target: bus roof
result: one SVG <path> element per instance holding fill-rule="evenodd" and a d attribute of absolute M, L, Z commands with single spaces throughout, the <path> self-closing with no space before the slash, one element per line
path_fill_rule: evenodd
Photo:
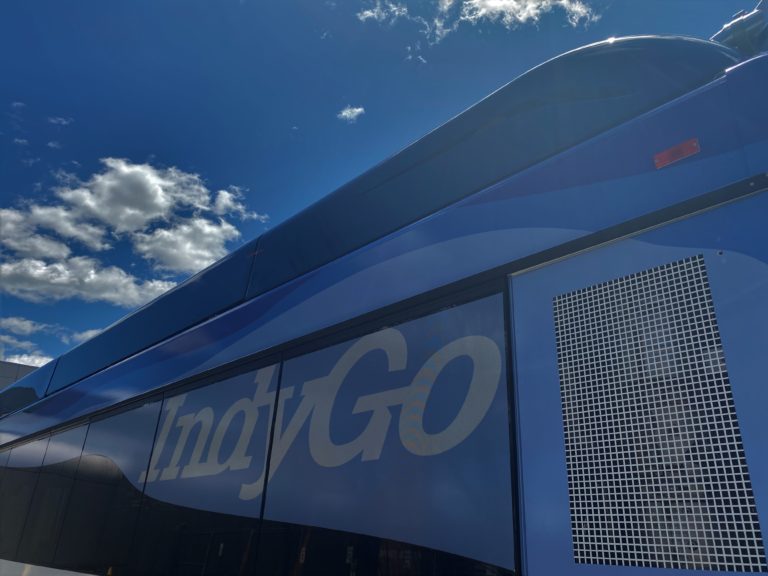
<path fill-rule="evenodd" d="M 740 61 L 736 52 L 714 42 L 678 37 L 634 37 L 608 40 L 571 51 L 530 70 L 431 133 L 177 287 L 14 385 L 34 388 L 38 398 L 69 385 L 238 304 L 300 276 L 575 145 L 707 83 Z M 8 391 L 0 396 L 0 415 L 21 407 L 3 402 Z"/>
<path fill-rule="evenodd" d="M 268 231 L 260 239 L 248 296 L 258 295 L 405 226 L 490 185 L 713 80 L 740 60 L 736 52 L 716 43 L 689 38 L 647 36 L 607 40 L 568 52 L 532 69 L 424 137 L 285 222 Z"/>

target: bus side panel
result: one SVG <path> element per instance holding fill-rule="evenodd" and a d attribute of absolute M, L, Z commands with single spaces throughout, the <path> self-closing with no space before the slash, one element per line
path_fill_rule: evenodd
<path fill-rule="evenodd" d="M 214 319 L 113 366 L 23 411 L 5 418 L 0 426 L 0 445 L 99 408 L 260 351 L 463 278 L 502 265 L 637 216 L 695 196 L 716 187 L 727 185 L 747 177 L 741 143 L 729 113 L 726 79 L 721 79 L 553 158 L 261 296 Z M 701 141 L 701 153 L 657 172 L 652 161 L 655 154 L 694 137 Z"/>
<path fill-rule="evenodd" d="M 765 135 L 768 127 L 768 69 L 768 53 L 736 67 L 728 72 L 728 87 L 734 119 L 744 145 L 744 153 L 747 164 L 747 168 L 750 174 L 768 173 L 768 140 Z"/>
<path fill-rule="evenodd" d="M 661 574 L 673 567 L 679 574 L 726 573 L 767 570 L 764 539 L 768 516 L 768 460 L 763 456 L 768 439 L 765 411 L 768 401 L 764 362 L 768 330 L 768 239 L 764 220 L 768 210 L 768 193 L 763 193 L 511 278 L 523 532 L 523 560 L 527 576 L 613 575 L 619 572 Z"/>

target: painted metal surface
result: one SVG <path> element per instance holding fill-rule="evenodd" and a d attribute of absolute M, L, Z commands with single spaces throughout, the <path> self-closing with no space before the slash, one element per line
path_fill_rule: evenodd
<path fill-rule="evenodd" d="M 5 554 L 8 558 L 68 567 L 86 566 L 89 552 L 115 546 L 116 565 L 125 565 L 140 504 L 159 510 L 177 510 L 188 517 L 206 511 L 259 520 L 266 486 L 266 520 L 363 534 L 438 550 L 513 570 L 515 564 L 503 302 L 499 293 L 297 357 L 284 363 L 278 389 L 279 366 L 272 365 L 165 398 L 108 417 L 11 449 L 7 467 L 29 469 L 28 497 L 18 511 L 24 518 L 4 515 L 14 538 Z M 28 542 L 44 530 L 39 524 L 55 510 L 51 541 L 34 549 Z M 36 528 L 29 536 L 27 508 Z M 267 473 L 269 442 L 273 445 Z M 105 551 L 103 564 L 112 562 Z M 57 482 L 42 481 L 45 474 Z"/>
<path fill-rule="evenodd" d="M 764 386 L 763 347 L 768 338 L 768 243 L 764 223 L 768 207 L 768 193 L 724 206 L 621 242 L 616 243 L 511 278 L 518 410 L 519 466 L 522 487 L 523 559 L 527 574 L 534 576 L 554 574 L 595 576 L 616 574 L 616 566 L 584 565 L 574 563 L 561 404 L 552 303 L 555 296 L 699 254 L 703 255 L 707 268 L 747 461 L 765 541 L 768 518 L 768 463 L 763 455 L 768 436 L 763 409 L 768 403 L 768 387 Z M 669 573 L 664 569 L 623 567 L 622 571 L 649 574 Z M 682 575 L 702 573 L 690 570 L 675 570 Z"/>
<path fill-rule="evenodd" d="M 538 66 L 404 150 L 359 177 L 300 214 L 263 235 L 158 299 L 61 357 L 48 391 L 58 390 L 244 301 L 270 290 L 398 230 L 476 192 L 711 81 L 739 61 L 735 52 L 718 44 L 689 38 L 635 37 L 602 42 L 574 50 Z"/>
<path fill-rule="evenodd" d="M 722 45 L 682 37 L 633 37 L 603 41 L 577 49 L 535 67 L 441 127 L 286 222 L 263 234 L 248 293 L 253 296 L 267 291 L 426 216 L 481 189 L 506 178 L 711 81 L 739 61 L 737 54 Z"/>
<path fill-rule="evenodd" d="M 90 377 L 0 422 L 1 444 L 207 370 L 347 320 L 370 311 L 531 254 L 739 180 L 748 176 L 740 126 L 731 120 L 727 78 L 719 80 L 657 110 L 640 117 L 484 191 L 352 253 Z M 702 153 L 659 171 L 653 165 L 654 154 L 695 135 L 701 141 Z M 749 159 L 750 170 L 759 162 L 768 171 L 766 157 Z M 765 78 L 752 78 L 757 92 L 768 82 Z M 764 140 L 752 144 L 754 151 L 767 144 Z M 599 206 L 601 210 L 584 210 L 585 206 Z M 762 103 L 752 100 L 750 105 L 761 107 Z M 749 109 L 739 113 L 748 117 Z M 712 109 L 723 112 L 713 116 Z"/>
<path fill-rule="evenodd" d="M 252 241 L 188 280 L 181 285 L 106 329 L 102 333 L 78 346 L 60 358 L 51 378 L 48 393 L 54 392 L 129 356 L 240 303 L 245 295 L 245 288 L 251 269 L 256 242 Z"/>
<path fill-rule="evenodd" d="M 36 402 L 44 398 L 54 371 L 59 359 L 54 359 L 43 366 L 35 370 L 10 386 L 0 394 L 0 417 L 20 409 Z"/>

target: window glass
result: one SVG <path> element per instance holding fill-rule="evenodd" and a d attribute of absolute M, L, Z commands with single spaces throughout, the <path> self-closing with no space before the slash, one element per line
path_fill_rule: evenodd
<path fill-rule="evenodd" d="M 61 532 L 55 558 L 57 567 L 102 573 L 121 573 L 128 564 L 128 555 L 134 535 L 143 486 L 142 475 L 148 465 L 160 410 L 160 401 L 150 401 L 143 405 L 90 423 Z"/>
<path fill-rule="evenodd" d="M 2 481 L 4 473 L 10 453 L 10 450 L 0 451 L 0 488 L 2 485 Z"/>
<path fill-rule="evenodd" d="M 53 560 L 59 535 L 86 434 L 87 426 L 81 426 L 51 436 L 31 503 L 17 557 L 19 561 L 34 564 L 50 564 Z"/>
<path fill-rule="evenodd" d="M 194 572 L 200 574 L 236 573 L 254 559 L 257 540 L 263 479 L 271 420 L 270 415 L 276 391 L 278 366 L 272 365 L 166 398 L 164 402 L 157 438 L 146 480 L 145 498 L 135 558 L 140 564 L 135 571 L 144 574 L 158 574 Z"/>
<path fill-rule="evenodd" d="M 23 531 L 48 442 L 48 437 L 12 448 L 10 452 L 7 465 L 0 488 L 0 502 L 2 509 L 0 516 L 0 557 L 14 560 Z"/>
<path fill-rule="evenodd" d="M 389 328 L 287 361 L 284 366 L 270 467 L 265 514 L 274 533 L 262 540 L 259 563 L 271 563 L 272 550 L 287 549 L 286 558 L 294 558 L 296 536 L 290 528 L 281 536 L 281 526 L 312 526 L 371 536 L 441 551 L 509 569 L 514 566 L 508 408 L 505 376 L 503 302 L 499 294 Z M 295 543 L 279 544 L 282 537 Z"/>
<path fill-rule="evenodd" d="M 362 576 L 422 576 L 426 575 L 457 576 L 477 575 L 492 576 L 513 575 L 509 570 L 445 552 L 396 541 L 314 527 L 292 525 L 263 521 L 258 574 L 289 576 L 300 574 L 304 576 L 325 576 L 329 574 L 338 574 Z"/>
<path fill-rule="evenodd" d="M 28 373 L 23 377 L 0 391 L 0 416 L 13 412 L 31 404 L 43 398 L 50 379 L 58 360 L 53 360 L 43 366 Z"/>

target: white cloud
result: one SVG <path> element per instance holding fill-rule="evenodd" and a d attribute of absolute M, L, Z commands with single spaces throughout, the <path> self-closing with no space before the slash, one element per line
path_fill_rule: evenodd
<path fill-rule="evenodd" d="M 463 23 L 479 24 L 483 22 L 500 23 L 509 29 L 520 25 L 538 22 L 543 15 L 558 9 L 564 12 L 569 23 L 573 26 L 594 21 L 599 18 L 589 5 L 588 0 L 439 0 L 435 3 L 413 3 L 417 7 L 422 8 L 422 14 L 413 13 L 407 6 L 384 0 L 376 0 L 372 6 L 357 13 L 358 19 L 363 22 L 370 21 L 392 25 L 400 19 L 419 25 L 420 30 L 431 44 L 439 43 L 444 37 L 453 32 Z M 433 6 L 429 12 L 423 13 L 423 6 Z"/>
<path fill-rule="evenodd" d="M 147 164 L 133 164 L 123 159 L 107 158 L 102 160 L 105 169 L 77 187 L 63 187 L 57 190 L 58 196 L 70 204 L 75 210 L 88 217 L 96 219 L 113 228 L 117 233 L 143 230 L 152 222 L 170 217 L 174 210 L 179 208 L 208 209 L 211 196 L 198 174 L 187 173 L 175 168 L 159 169 Z"/>
<path fill-rule="evenodd" d="M 79 220 L 76 213 L 62 206 L 50 206 L 30 205 L 28 219 L 32 224 L 55 231 L 59 235 L 65 238 L 77 240 L 93 250 L 101 251 L 107 249 L 111 246 L 104 239 L 106 232 L 105 228 Z"/>
<path fill-rule="evenodd" d="M 74 341 L 79 343 L 89 339 L 101 333 L 104 329 L 94 329 L 77 332 L 69 330 L 57 324 L 50 324 L 38 322 L 22 317 L 10 317 L 0 318 L 0 329 L 9 333 L 21 336 L 29 336 L 40 333 L 49 334 L 53 334 L 66 344 Z M 0 342 L 21 349 L 37 351 L 37 347 L 33 342 L 19 341 L 8 335 L 0 334 Z"/>
<path fill-rule="evenodd" d="M 26 103 L 18 101 L 15 101 L 11 103 L 11 108 L 18 110 L 26 107 Z"/>
<path fill-rule="evenodd" d="M 158 268 L 176 272 L 197 272 L 227 254 L 225 243 L 241 236 L 234 226 L 223 220 L 216 223 L 203 218 L 193 218 L 167 229 L 158 229 L 148 234 L 138 233 L 133 236 L 134 247 L 143 257 L 154 262 Z"/>
<path fill-rule="evenodd" d="M 221 190 L 218 191 L 214 205 L 214 213 L 222 216 L 234 212 L 240 214 L 244 214 L 246 210 L 243 204 L 239 201 L 240 193 L 236 190 L 233 191 Z"/>
<path fill-rule="evenodd" d="M 365 113 L 364 107 L 353 107 L 348 105 L 337 114 L 337 118 L 350 123 L 355 123 L 358 117 Z"/>
<path fill-rule="evenodd" d="M 218 190 L 213 207 L 213 212 L 219 216 L 223 216 L 234 213 L 244 220 L 252 219 L 260 222 L 265 223 L 269 220 L 269 216 L 265 214 L 260 214 L 256 212 L 249 212 L 245 206 L 241 201 L 243 197 L 242 189 L 236 187 L 232 187 L 228 190 Z"/>
<path fill-rule="evenodd" d="M 16 338 L 10 335 L 4 334 L 0 334 L 0 344 L 7 346 L 13 349 L 23 350 L 28 352 L 36 350 L 37 347 L 36 344 L 30 341 L 23 341 Z"/>
<path fill-rule="evenodd" d="M 408 9 L 405 5 L 387 1 L 376 0 L 375 4 L 370 8 L 359 12 L 357 16 L 360 21 L 374 20 L 380 22 L 388 21 L 393 22 L 400 18 L 408 17 Z"/>
<path fill-rule="evenodd" d="M 20 260 L 0 263 L 0 290 L 17 297 L 34 302 L 56 301 L 73 298 L 78 298 L 90 302 L 101 301 L 125 307 L 134 307 L 146 303 L 174 286 L 173 282 L 154 280 L 142 281 L 115 266 L 104 267 L 95 259 L 82 256 L 78 256 L 50 264 L 38 259 L 27 258 Z"/>
<path fill-rule="evenodd" d="M 427 60 L 419 53 L 421 50 L 421 42 L 416 42 L 414 46 L 406 46 L 406 51 L 407 53 L 405 59 L 407 61 L 417 61 L 423 64 L 427 64 Z"/>
<path fill-rule="evenodd" d="M 43 355 L 35 342 L 20 339 L 10 334 L 0 333 L 0 360 L 4 357 L 8 361 L 31 365 L 41 365 L 49 361 L 50 357 Z M 19 335 L 26 336 L 40 332 L 49 332 L 56 327 L 36 322 L 20 317 L 0 318 L 0 329 Z M 5 353 L 9 350 L 13 351 L 17 354 L 9 356 Z"/>
<path fill-rule="evenodd" d="M 61 144 L 57 141 L 49 141 L 46 146 L 52 149 L 61 149 Z"/>
<path fill-rule="evenodd" d="M 372 21 L 382 24 L 394 25 L 397 21 L 402 20 L 418 25 L 422 32 L 428 37 L 432 37 L 432 27 L 429 21 L 422 16 L 412 14 L 406 5 L 385 0 L 376 0 L 370 8 L 362 10 L 355 15 L 361 22 Z"/>
<path fill-rule="evenodd" d="M 71 339 L 78 343 L 81 343 L 85 341 L 89 340 L 94 337 L 101 333 L 104 329 L 92 329 L 81 332 L 75 332 L 71 334 Z"/>
<path fill-rule="evenodd" d="M 34 228 L 30 223 L 26 214 L 14 209 L 0 209 L 0 243 L 20 256 L 33 258 L 52 259 L 61 259 L 66 258 L 71 254 L 71 250 L 63 243 L 43 235 L 34 233 Z"/>
<path fill-rule="evenodd" d="M 588 6 L 580 0 L 463 0 L 461 14 L 462 19 L 472 23 L 476 23 L 481 20 L 500 21 L 507 27 L 538 21 L 543 14 L 558 8 L 564 10 L 570 23 L 575 26 L 583 20 L 589 20 L 592 14 Z"/>
<path fill-rule="evenodd" d="M 48 330 L 51 327 L 47 324 L 40 323 L 21 317 L 7 317 L 3 318 L 0 318 L 0 328 L 14 334 L 25 336 Z"/>
<path fill-rule="evenodd" d="M 67 126 L 75 121 L 71 118 L 54 116 L 56 117 L 48 117 L 48 122 L 55 125 L 60 126 Z"/>
<path fill-rule="evenodd" d="M 34 302 L 78 298 L 87 301 L 100 301 L 128 307 L 144 303 L 173 286 L 174 282 L 140 279 L 116 266 L 108 266 L 96 258 L 81 254 L 83 248 L 98 252 L 110 250 L 115 243 L 130 244 L 137 255 L 152 263 L 155 269 L 175 273 L 195 273 L 228 253 L 227 244 L 240 237 L 240 231 L 229 221 L 233 218 L 266 222 L 269 216 L 247 209 L 244 190 L 234 186 L 213 194 L 198 175 L 173 168 L 161 168 L 114 158 L 102 159 L 103 168 L 84 181 L 66 172 L 58 173 L 59 186 L 54 190 L 59 202 L 48 205 L 26 203 L 23 208 L 0 209 L 0 243 L 6 250 L 0 257 L 0 291 Z M 65 328 L 55 327 L 51 331 L 64 341 L 75 338 Z"/>
<path fill-rule="evenodd" d="M 31 354 L 19 354 L 6 356 L 5 361 L 31 366 L 41 367 L 51 361 L 54 358 L 38 353 L 33 353 Z"/>
<path fill-rule="evenodd" d="M 30 143 L 27 139 L 21 138 L 14 138 L 13 142 L 17 145 L 22 146 L 26 146 Z"/>

